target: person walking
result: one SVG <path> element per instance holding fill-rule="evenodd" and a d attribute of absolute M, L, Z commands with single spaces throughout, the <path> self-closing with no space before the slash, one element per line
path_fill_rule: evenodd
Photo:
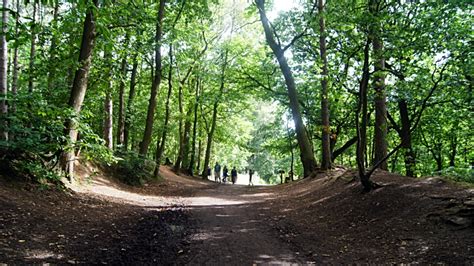
<path fill-rule="evenodd" d="M 231 171 L 231 176 L 232 184 L 236 184 L 235 183 L 237 179 L 237 171 L 235 167 L 233 167 L 233 169 Z"/>
<path fill-rule="evenodd" d="M 249 186 L 253 186 L 252 178 L 254 171 L 251 169 L 249 169 Z"/>
<path fill-rule="evenodd" d="M 224 165 L 223 172 L 223 183 L 226 183 L 227 182 L 228 174 L 228 168 L 225 166 Z"/>
<path fill-rule="evenodd" d="M 217 161 L 214 167 L 215 182 L 217 183 L 218 181 L 220 184 L 221 180 L 220 174 L 221 168 L 221 167 Z"/>

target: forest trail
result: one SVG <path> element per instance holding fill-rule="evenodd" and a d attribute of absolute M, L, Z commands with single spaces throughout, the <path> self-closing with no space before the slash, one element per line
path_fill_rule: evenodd
<path fill-rule="evenodd" d="M 30 185 L 21 185 L 0 179 L 0 263 L 57 263 L 158 264 L 223 265 L 341 263 L 426 263 L 469 264 L 474 262 L 474 190 L 452 185 L 436 178 L 416 180 L 382 172 L 375 173 L 375 180 L 384 187 L 368 194 L 362 194 L 359 184 L 351 180 L 353 172 L 340 168 L 313 178 L 273 187 L 257 187 L 221 185 L 195 178 L 175 175 L 168 167 L 162 167 L 163 181 L 151 182 L 141 187 L 132 187 L 121 184 L 84 166 L 80 171 L 83 177 L 81 182 L 72 186 L 71 195 L 53 191 L 41 191 Z"/>
<path fill-rule="evenodd" d="M 254 187 L 226 184 L 218 185 L 214 183 L 202 181 L 198 179 L 184 178 L 174 173 L 168 167 L 162 167 L 161 174 L 165 180 L 161 187 L 174 190 L 178 196 L 162 196 L 152 195 L 159 193 L 155 188 L 146 188 L 142 191 L 128 192 L 104 178 L 96 178 L 88 185 L 73 186 L 73 190 L 120 203 L 134 204 L 149 209 L 160 209 L 172 207 L 184 208 L 196 223 L 192 234 L 189 238 L 189 252 L 178 258 L 178 264 L 215 265 L 243 264 L 248 265 L 255 263 L 309 263 L 301 259 L 301 255 L 291 249 L 288 243 L 279 238 L 268 225 L 266 219 L 262 219 L 262 205 L 275 197 L 275 193 L 261 192 L 266 187 Z"/>

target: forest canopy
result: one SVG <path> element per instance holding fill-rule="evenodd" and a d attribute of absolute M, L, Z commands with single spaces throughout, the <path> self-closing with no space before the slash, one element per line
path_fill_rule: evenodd
<path fill-rule="evenodd" d="M 3 0 L 0 66 L 0 171 L 18 172 L 38 181 L 57 182 L 62 177 L 74 178 L 74 163 L 79 159 L 105 163 L 122 171 L 127 182 L 135 183 L 152 173 L 158 178 L 160 164 L 171 164 L 176 171 L 207 177 L 207 169 L 218 163 L 245 172 L 252 168 L 268 183 L 280 183 L 280 172 L 295 179 L 311 176 L 314 171 L 344 166 L 358 169 L 358 175 L 366 191 L 374 188 L 370 176 L 377 168 L 414 177 L 439 174 L 459 181 L 474 182 L 473 89 L 473 7 L 471 1 L 313 0 L 239 0 L 73 1 Z"/>

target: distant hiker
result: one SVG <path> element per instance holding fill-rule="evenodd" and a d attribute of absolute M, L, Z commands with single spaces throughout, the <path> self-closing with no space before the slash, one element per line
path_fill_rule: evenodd
<path fill-rule="evenodd" d="M 237 171 L 235 167 L 233 167 L 233 169 L 231 171 L 231 178 L 232 184 L 236 184 L 235 183 L 237 179 Z"/>
<path fill-rule="evenodd" d="M 219 182 L 220 184 L 221 180 L 220 174 L 221 168 L 221 167 L 218 163 L 217 161 L 214 167 L 215 181 L 215 182 Z"/>
<path fill-rule="evenodd" d="M 225 166 L 224 165 L 223 172 L 223 183 L 226 183 L 227 182 L 228 172 L 228 168 Z"/>
<path fill-rule="evenodd" d="M 253 186 L 252 178 L 254 171 L 251 169 L 249 169 L 249 186 Z"/>
<path fill-rule="evenodd" d="M 207 179 L 210 175 L 211 177 L 211 169 L 212 168 L 208 167 L 207 172 Z"/>

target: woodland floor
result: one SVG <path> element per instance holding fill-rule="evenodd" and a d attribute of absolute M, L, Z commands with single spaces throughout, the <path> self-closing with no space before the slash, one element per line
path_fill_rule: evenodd
<path fill-rule="evenodd" d="M 460 187 L 436 178 L 417 180 L 377 171 L 373 179 L 384 186 L 370 193 L 363 194 L 358 182 L 352 180 L 353 172 L 338 168 L 327 174 L 320 174 L 315 178 L 272 187 L 257 187 L 220 185 L 195 178 L 178 176 L 165 167 L 161 171 L 165 181 L 150 183 L 140 188 L 125 186 L 82 166 L 81 175 L 85 177 L 66 193 L 52 190 L 42 191 L 36 186 L 0 179 L 0 263 L 19 264 L 29 263 L 158 264 L 242 265 L 263 264 L 306 264 L 375 263 L 379 264 L 410 263 L 430 264 L 437 263 L 458 265 L 474 263 L 474 189 Z"/>

